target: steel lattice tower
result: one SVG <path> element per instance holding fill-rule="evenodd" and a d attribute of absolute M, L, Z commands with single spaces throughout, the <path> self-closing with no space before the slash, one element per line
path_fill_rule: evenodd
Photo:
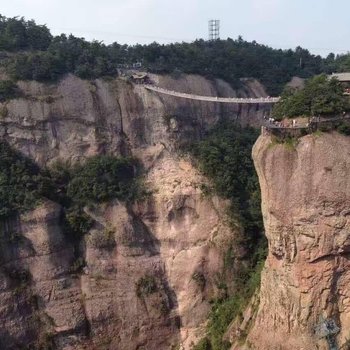
<path fill-rule="evenodd" d="M 208 24 L 209 32 L 209 40 L 216 40 L 220 38 L 220 20 L 212 19 L 213 20 L 209 20 Z"/>

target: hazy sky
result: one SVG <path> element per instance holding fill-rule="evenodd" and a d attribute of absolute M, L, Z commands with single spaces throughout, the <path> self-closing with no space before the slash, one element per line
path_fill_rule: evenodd
<path fill-rule="evenodd" d="M 245 40 L 252 40 L 279 48 L 294 48 L 299 45 L 308 49 L 312 52 L 324 55 L 331 51 L 338 53 L 350 51 L 350 27 L 349 22 L 350 0 L 158 0 L 0 0 L 0 13 L 8 17 L 23 16 L 27 19 L 35 19 L 38 24 L 46 24 L 54 34 L 69 33 L 89 39 L 103 40 L 106 44 L 115 41 L 122 43 L 145 43 L 156 41 L 164 43 L 174 41 L 191 41 L 195 39 L 208 37 L 207 20 L 213 18 L 221 20 L 221 38 L 236 38 L 241 34 Z"/>

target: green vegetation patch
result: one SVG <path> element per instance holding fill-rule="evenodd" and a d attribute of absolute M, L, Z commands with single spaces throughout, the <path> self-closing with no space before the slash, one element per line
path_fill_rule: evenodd
<path fill-rule="evenodd" d="M 44 197 L 61 204 L 64 209 L 64 216 L 65 230 L 73 237 L 79 238 L 92 227 L 93 221 L 84 211 L 85 206 L 116 199 L 126 202 L 136 200 L 145 194 L 141 181 L 137 173 L 138 164 L 135 159 L 102 155 L 90 158 L 83 164 L 72 166 L 62 163 L 57 163 L 49 169 L 42 169 L 31 160 L 13 149 L 5 142 L 0 142 L 0 220 L 4 220 L 19 213 L 35 208 Z"/>
<path fill-rule="evenodd" d="M 334 78 L 329 79 L 326 75 L 322 74 L 307 80 L 304 88 L 300 90 L 287 88 L 283 93 L 279 102 L 273 107 L 273 115 L 278 121 L 286 117 L 290 118 L 300 116 L 336 115 L 350 109 L 349 98 L 343 94 L 343 88 L 338 80 Z"/>
<path fill-rule="evenodd" d="M 143 184 L 137 173 L 138 165 L 135 159 L 131 158 L 118 157 L 107 155 L 102 155 L 89 158 L 83 163 L 72 166 L 61 162 L 55 163 L 48 171 L 48 176 L 50 179 L 49 193 L 47 193 L 47 197 L 58 202 L 64 207 L 65 215 L 65 230 L 70 237 L 78 239 L 89 231 L 93 224 L 92 218 L 84 212 L 84 207 L 116 199 L 126 202 L 130 202 L 140 198 L 145 195 Z"/>
<path fill-rule="evenodd" d="M 202 339 L 191 349 L 194 350 L 212 350 L 211 341 L 206 337 Z"/>
<path fill-rule="evenodd" d="M 198 162 L 199 167 L 203 174 L 211 180 L 214 192 L 231 201 L 230 215 L 233 222 L 240 222 L 246 232 L 246 236 L 254 237 L 262 231 L 263 226 L 260 205 L 261 198 L 259 185 L 253 162 L 251 157 L 252 147 L 258 136 L 258 131 L 252 128 L 242 128 L 231 122 L 223 122 L 213 129 L 204 140 L 193 145 L 191 153 Z"/>
<path fill-rule="evenodd" d="M 3 219 L 16 213 L 25 211 L 33 208 L 41 201 L 44 179 L 39 168 L 35 163 L 18 152 L 13 150 L 6 142 L 0 142 L 0 219 Z"/>
<path fill-rule="evenodd" d="M 13 51 L 26 50 L 46 50 L 52 39 L 49 29 L 44 25 L 37 25 L 33 20 L 25 21 L 23 17 L 21 18 L 16 17 L 12 18 L 7 18 L 0 15 L 0 50 Z"/>
<path fill-rule="evenodd" d="M 11 80 L 0 80 L 0 102 L 4 102 L 4 101 L 12 99 L 18 96 L 18 89 L 16 83 Z M 7 112 L 6 113 L 4 109 L 1 113 L 2 116 L 6 116 Z"/>
<path fill-rule="evenodd" d="M 350 125 L 346 123 L 342 123 L 337 127 L 337 131 L 342 134 L 349 136 L 350 134 Z"/>
<path fill-rule="evenodd" d="M 137 282 L 135 288 L 136 286 L 136 295 L 140 298 L 156 293 L 158 291 L 158 287 L 157 282 L 155 277 L 151 275 L 144 275 L 146 276 L 140 278 Z"/>
<path fill-rule="evenodd" d="M 129 200 L 134 199 L 137 191 L 137 186 L 135 182 L 135 164 L 134 160 L 127 158 L 119 158 L 105 155 L 96 157 L 89 158 L 84 164 L 76 166 L 73 170 L 73 175 L 67 187 L 67 194 L 75 203 L 84 204 L 107 201 L 115 198 L 123 200 Z"/>
<path fill-rule="evenodd" d="M 79 240 L 82 236 L 89 232 L 92 227 L 94 222 L 92 218 L 84 212 L 83 207 L 76 205 L 72 205 L 72 206 L 64 208 L 64 231 L 73 239 Z"/>
<path fill-rule="evenodd" d="M 347 70 L 350 62 L 349 55 L 338 55 L 330 54 L 325 58 L 311 54 L 308 50 L 298 47 L 294 50 L 279 50 L 259 44 L 255 41 L 249 42 L 245 40 L 240 36 L 236 39 L 208 41 L 200 39 L 190 43 L 179 43 L 163 44 L 153 43 L 146 45 L 124 45 L 116 43 L 108 45 L 98 41 L 87 42 L 85 39 L 63 34 L 53 37 L 46 26 L 38 25 L 33 21 L 27 21 L 23 18 L 7 18 L 0 15 L 0 50 L 10 51 L 11 55 L 4 54 L 3 64 L 11 76 L 16 79 L 53 80 L 57 79 L 68 73 L 72 73 L 84 79 L 92 79 L 100 77 L 116 77 L 118 68 L 127 68 L 138 62 L 142 62 L 142 68 L 151 72 L 171 74 L 176 80 L 183 73 L 198 74 L 211 78 L 222 78 L 238 88 L 240 84 L 239 78 L 250 77 L 258 79 L 263 83 L 270 95 L 279 95 L 287 82 L 294 76 L 305 78 L 310 77 L 316 74 Z"/>
<path fill-rule="evenodd" d="M 261 272 L 264 265 L 267 253 L 266 240 L 261 238 L 254 249 L 250 251 L 251 256 L 248 260 L 246 266 L 242 266 L 240 270 L 232 271 L 231 279 L 234 283 L 235 287 L 233 292 L 229 293 L 225 284 L 220 280 L 221 286 L 226 292 L 222 297 L 213 301 L 212 308 L 210 313 L 205 344 L 209 343 L 211 347 L 203 347 L 212 350 L 228 350 L 232 347 L 229 341 L 222 339 L 232 321 L 241 316 L 254 293 L 258 289 L 260 285 Z M 199 344 L 193 349 L 198 350 L 202 349 Z"/>
<path fill-rule="evenodd" d="M 224 269 L 218 278 L 217 285 L 221 292 L 221 296 L 213 301 L 212 307 L 207 328 L 207 335 L 193 349 L 198 350 L 229 350 L 231 345 L 228 341 L 222 339 L 230 323 L 241 313 L 260 284 L 260 275 L 266 256 L 266 241 L 263 234 L 263 227 L 261 211 L 261 201 L 259 184 L 251 156 L 252 147 L 258 135 L 257 131 L 251 128 L 242 128 L 231 122 L 223 122 L 208 133 L 204 140 L 197 143 L 191 147 L 191 152 L 198 164 L 200 169 L 211 181 L 211 191 L 225 198 L 230 200 L 231 204 L 228 213 L 232 226 L 237 232 L 237 228 L 241 228 L 240 237 L 228 247 L 224 258 Z M 243 259 L 235 256 L 238 246 L 244 249 L 247 253 Z"/>
<path fill-rule="evenodd" d="M 203 273 L 201 272 L 194 272 L 192 276 L 192 278 L 197 285 L 200 289 L 202 292 L 205 288 L 206 282 L 206 279 Z"/>

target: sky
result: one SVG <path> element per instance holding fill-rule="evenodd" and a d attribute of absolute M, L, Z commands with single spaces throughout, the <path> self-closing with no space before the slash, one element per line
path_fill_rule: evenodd
<path fill-rule="evenodd" d="M 107 44 L 114 42 L 131 44 L 156 42 L 165 43 L 177 41 L 191 41 L 201 38 L 208 39 L 208 19 L 217 19 L 221 21 L 220 38 L 225 39 L 229 37 L 235 39 L 240 35 L 247 41 L 255 40 L 259 43 L 282 49 L 293 48 L 299 45 L 308 49 L 313 53 L 325 56 L 330 52 L 343 53 L 350 51 L 350 29 L 349 22 L 350 0 L 0 0 L 0 14 L 8 17 L 23 16 L 27 19 L 33 19 L 39 24 L 46 24 L 53 34 L 70 33 L 88 40 L 96 39 Z"/>

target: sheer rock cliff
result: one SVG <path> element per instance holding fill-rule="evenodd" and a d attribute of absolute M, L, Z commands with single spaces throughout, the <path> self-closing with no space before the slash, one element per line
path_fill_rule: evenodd
<path fill-rule="evenodd" d="M 43 84 L 35 82 L 19 82 L 22 97 L 2 103 L 0 107 L 0 137 L 44 167 L 57 160 L 76 162 L 97 154 L 133 155 L 140 159 L 146 172 L 146 183 L 152 194 L 145 202 L 128 205 L 115 201 L 89 208 L 87 213 L 94 221 L 94 226 L 77 248 L 65 234 L 62 222 L 62 208 L 56 203 L 45 201 L 34 210 L 3 224 L 1 241 L 0 292 L 0 349 L 22 349 L 30 343 L 38 344 L 47 350 L 53 340 L 57 349 L 164 350 L 181 348 L 186 349 L 199 337 L 210 308 L 209 300 L 218 293 L 217 276 L 222 270 L 223 253 L 235 235 L 228 226 L 225 219 L 226 202 L 218 198 L 203 196 L 199 186 L 206 181 L 189 161 L 180 157 L 176 151 L 181 144 L 198 139 L 211 126 L 224 117 L 246 124 L 258 125 L 267 107 L 237 106 L 223 106 L 213 103 L 184 100 L 158 95 L 121 79 L 84 81 L 70 75 L 56 84 Z M 160 86 L 180 91 L 217 96 L 265 96 L 264 89 L 255 81 L 246 80 L 238 92 L 221 80 L 210 81 L 196 76 L 183 76 L 177 79 L 166 76 L 152 76 Z M 151 278 L 156 286 L 152 293 L 140 294 L 136 288 L 144 278 Z"/>
<path fill-rule="evenodd" d="M 329 349 L 324 340 L 320 340 L 315 333 L 315 327 L 320 321 L 320 317 L 333 319 L 341 329 L 337 339 L 339 347 L 344 345 L 350 336 L 350 292 L 348 285 L 350 278 L 349 270 L 350 236 L 350 159 L 349 154 L 350 138 L 334 132 L 303 136 L 295 145 L 278 143 L 269 135 L 261 135 L 253 148 L 253 157 L 258 174 L 262 193 L 262 207 L 265 229 L 269 244 L 269 253 L 262 275 L 261 289 L 258 295 L 260 302 L 256 310 L 246 314 L 247 318 L 251 317 L 249 324 L 245 323 L 246 330 L 249 334 L 246 343 L 248 349 L 271 350 Z"/>
<path fill-rule="evenodd" d="M 224 104 L 188 100 L 151 92 L 138 85 L 134 85 L 124 79 L 85 81 L 69 74 L 67 77 L 56 84 L 43 84 L 36 82 L 19 82 L 22 97 L 2 103 L 0 107 L 0 136 L 25 154 L 29 155 L 39 163 L 44 164 L 58 158 L 75 161 L 85 157 L 104 152 L 124 153 L 142 149 L 155 145 L 163 145 L 166 149 L 190 140 L 197 139 L 203 132 L 221 118 L 236 120 L 242 124 L 258 125 L 269 107 L 263 106 Z M 222 96 L 266 96 L 263 87 L 255 80 L 246 80 L 238 91 L 234 91 L 228 84 L 221 80 L 210 81 L 198 76 L 184 76 L 176 79 L 166 76 L 151 76 L 158 86 L 183 92 L 190 92 L 201 95 Z"/>

